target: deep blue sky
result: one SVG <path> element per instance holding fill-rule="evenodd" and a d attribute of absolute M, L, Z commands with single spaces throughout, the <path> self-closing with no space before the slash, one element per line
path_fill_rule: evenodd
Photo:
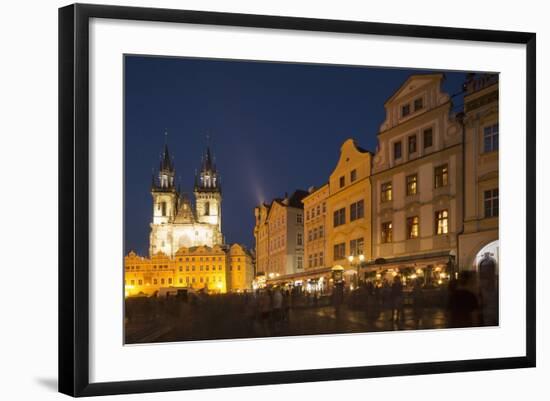
<path fill-rule="evenodd" d="M 340 146 L 346 138 L 353 137 L 362 147 L 375 151 L 376 135 L 385 115 L 383 104 L 400 86 L 410 74 L 433 72 L 427 71 L 303 64 L 294 64 L 159 57 L 125 56 L 125 251 L 133 250 L 147 256 L 149 231 L 152 213 L 152 198 L 150 192 L 152 168 L 157 169 L 165 138 L 164 131 L 168 131 L 168 145 L 175 162 L 176 177 L 185 192 L 192 193 L 195 168 L 199 167 L 208 132 L 222 181 L 222 229 L 228 243 L 238 242 L 253 246 L 254 206 L 299 188 L 303 189 L 324 184 L 338 159 Z M 450 95 L 460 92 L 464 73 L 447 72 L 444 88 Z M 455 106 L 462 105 L 462 97 L 456 97 Z"/>

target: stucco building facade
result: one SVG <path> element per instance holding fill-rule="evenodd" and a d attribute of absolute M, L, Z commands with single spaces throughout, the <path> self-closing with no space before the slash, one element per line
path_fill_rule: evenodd
<path fill-rule="evenodd" d="M 372 257 L 367 266 L 377 269 L 399 269 L 405 267 L 423 274 L 423 270 L 443 272 L 443 277 L 447 277 L 454 269 L 458 244 L 458 234 L 462 231 L 463 219 L 463 152 L 461 123 L 451 111 L 452 103 L 450 96 L 440 90 L 444 74 L 425 74 L 411 76 L 385 104 L 386 118 L 382 124 L 378 136 L 378 149 L 373 159 L 372 176 L 373 206 L 373 242 Z"/>

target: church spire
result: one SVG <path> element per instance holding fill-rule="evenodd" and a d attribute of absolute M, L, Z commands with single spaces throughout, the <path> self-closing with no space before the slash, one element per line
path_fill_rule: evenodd
<path fill-rule="evenodd" d="M 210 136 L 207 134 L 206 136 L 207 142 L 205 151 L 202 157 L 201 164 L 201 168 L 199 172 L 195 177 L 195 191 L 220 191 L 221 187 L 220 186 L 219 175 L 216 168 L 210 147 Z"/>
<path fill-rule="evenodd" d="M 165 130 L 165 139 L 164 148 L 162 154 L 161 154 L 158 179 L 158 185 L 154 185 L 157 189 L 164 190 L 170 190 L 174 189 L 174 181 L 175 171 L 174 164 L 169 152 L 167 141 L 168 132 Z"/>

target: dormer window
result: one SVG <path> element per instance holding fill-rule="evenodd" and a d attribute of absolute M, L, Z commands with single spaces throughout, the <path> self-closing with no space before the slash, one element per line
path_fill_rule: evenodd
<path fill-rule="evenodd" d="M 414 110 L 415 112 L 421 110 L 423 107 L 423 98 L 418 98 L 414 100 Z"/>
<path fill-rule="evenodd" d="M 401 106 L 401 116 L 404 117 L 408 116 L 410 113 L 410 105 L 408 104 Z"/>

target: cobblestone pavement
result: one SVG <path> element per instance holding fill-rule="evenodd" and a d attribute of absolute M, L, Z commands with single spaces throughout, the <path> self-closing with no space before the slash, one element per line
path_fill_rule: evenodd
<path fill-rule="evenodd" d="M 342 306 L 338 312 L 333 306 L 311 306 L 291 309 L 286 317 L 281 319 L 268 318 L 263 319 L 247 310 L 242 304 L 229 302 L 225 303 L 194 306 L 175 301 L 170 304 L 159 304 L 144 317 L 131 319 L 126 324 L 126 343 L 142 343 L 243 338 L 349 333 L 428 329 L 441 329 L 449 327 L 449 316 L 443 307 L 427 307 L 415 312 L 412 307 L 405 307 L 400 319 L 392 319 L 392 311 L 388 308 L 381 308 L 377 311 L 355 310 Z M 472 322 L 471 326 L 479 325 Z"/>

